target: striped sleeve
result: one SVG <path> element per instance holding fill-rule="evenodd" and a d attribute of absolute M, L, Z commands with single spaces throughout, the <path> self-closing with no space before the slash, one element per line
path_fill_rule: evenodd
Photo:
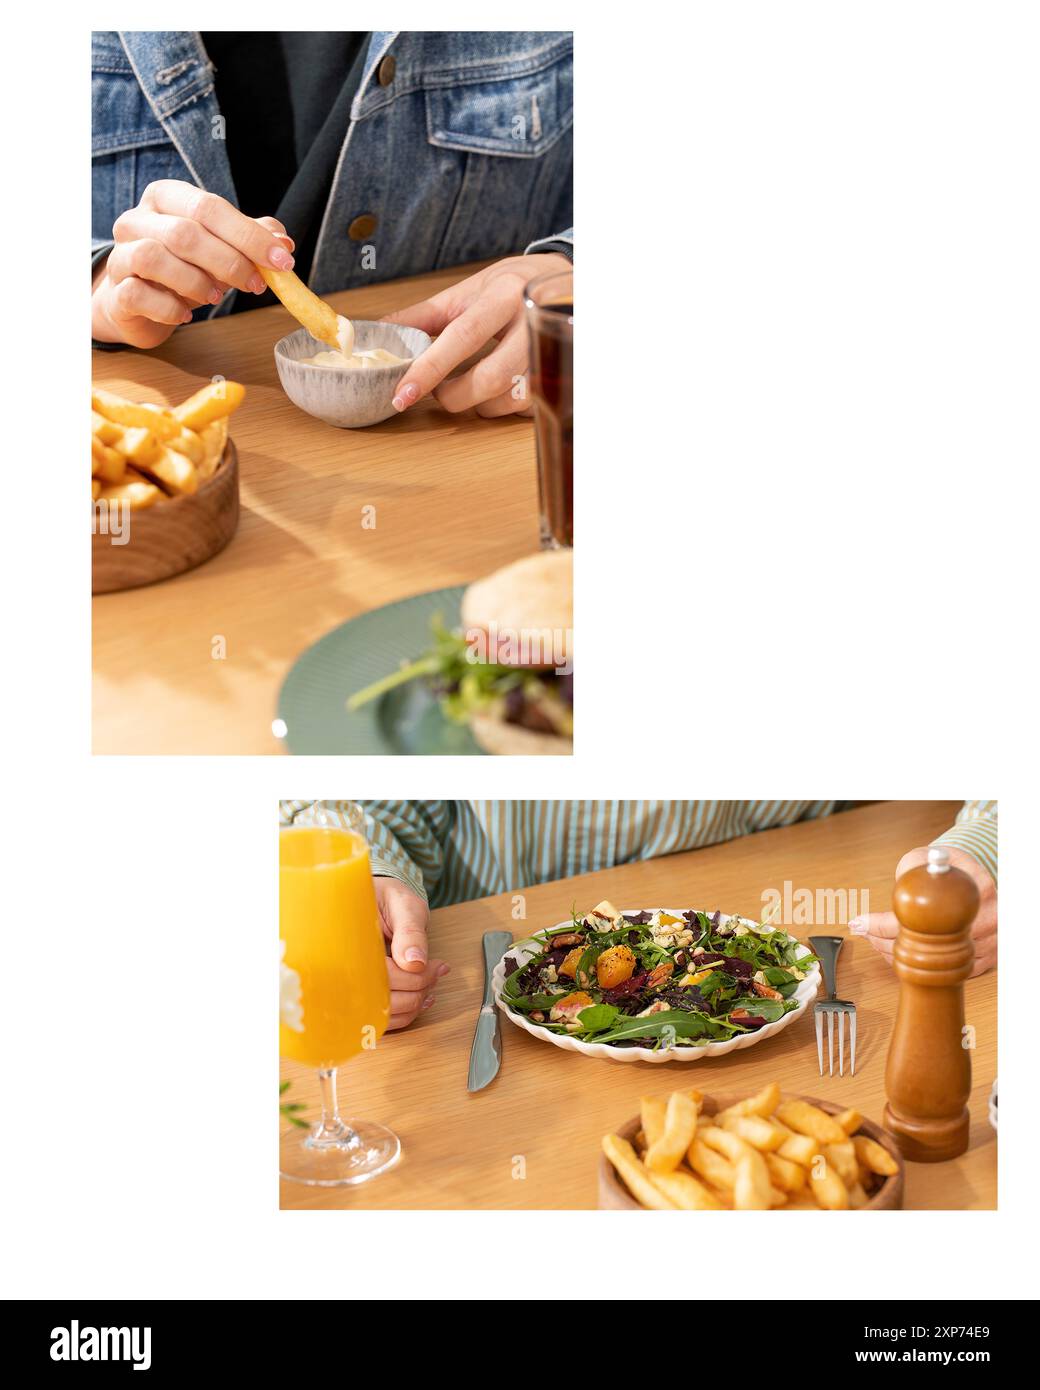
<path fill-rule="evenodd" d="M 411 887 L 428 902 L 446 868 L 444 847 L 454 815 L 453 804 L 447 801 L 379 800 L 358 801 L 365 813 L 367 833 L 372 852 L 372 866 L 374 874 L 395 878 Z"/>
<path fill-rule="evenodd" d="M 365 834 L 370 846 L 373 875 L 398 879 L 428 901 L 427 889 L 435 884 L 443 871 L 444 857 L 438 830 L 451 820 L 449 804 L 442 802 L 386 801 L 357 801 L 354 805 L 361 808 L 365 818 Z M 282 827 L 292 824 L 302 826 L 313 824 L 318 810 L 322 812 L 322 822 L 349 828 L 350 821 L 345 809 L 349 803 L 343 800 L 325 800 L 318 802 L 292 800 L 280 802 L 280 823 Z"/>
<path fill-rule="evenodd" d="M 965 801 L 952 828 L 936 839 L 933 843 L 951 845 L 971 854 L 987 871 L 996 883 L 998 864 L 998 803 L 994 800 Z"/>

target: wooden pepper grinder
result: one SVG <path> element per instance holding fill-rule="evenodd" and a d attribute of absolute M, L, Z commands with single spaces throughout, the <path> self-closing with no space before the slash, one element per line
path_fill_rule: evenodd
<path fill-rule="evenodd" d="M 970 929 L 979 907 L 978 888 L 970 876 L 950 865 L 948 850 L 941 845 L 928 850 L 928 862 L 903 874 L 895 885 L 893 907 L 901 926 L 893 951 L 895 970 L 901 984 L 898 1010 L 887 1061 L 885 1123 L 906 1159 L 918 1162 L 946 1161 L 963 1153 L 969 1145 L 969 1113 L 966 1105 L 971 1083 L 970 1053 L 964 1044 L 964 983 L 975 959 Z"/>

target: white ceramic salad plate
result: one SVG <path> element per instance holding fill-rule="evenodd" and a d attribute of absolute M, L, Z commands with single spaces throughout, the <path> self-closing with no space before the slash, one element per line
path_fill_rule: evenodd
<path fill-rule="evenodd" d="M 496 1004 L 516 1026 L 538 1038 L 564 1050 L 617 1062 L 641 1062 L 655 1064 L 670 1062 L 695 1062 L 752 1046 L 772 1037 L 795 1022 L 817 995 L 821 979 L 819 963 L 813 962 L 790 997 L 797 1006 L 775 1021 L 766 1023 L 757 1029 L 722 1041 L 714 1040 L 694 1045 L 626 1046 L 621 1047 L 608 1043 L 585 1042 L 567 1033 L 556 1033 L 531 1021 L 523 1014 L 509 1007 L 502 996 L 506 977 L 505 958 L 512 957 L 518 965 L 531 959 L 545 949 L 544 944 L 528 938 L 514 943 L 495 968 L 492 977 L 492 988 Z M 759 924 L 740 916 L 720 914 L 719 926 L 747 927 L 753 932 Z M 622 909 L 624 915 L 660 911 L 674 917 L 681 917 L 683 910 L 670 908 Z M 809 947 L 798 943 L 798 959 L 813 955 Z M 552 931 L 570 927 L 572 922 L 564 921 L 546 929 Z"/>

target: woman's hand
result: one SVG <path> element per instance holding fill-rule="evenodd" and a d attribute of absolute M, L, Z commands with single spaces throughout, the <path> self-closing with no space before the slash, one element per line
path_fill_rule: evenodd
<path fill-rule="evenodd" d="M 967 873 L 976 882 L 980 897 L 979 911 L 972 927 L 972 934 L 975 950 L 975 959 L 971 975 L 975 976 L 995 967 L 997 962 L 997 891 L 993 878 L 973 856 L 953 846 L 946 846 L 951 864 Z M 865 936 L 869 943 L 891 964 L 894 944 L 900 926 L 894 912 L 866 914 L 849 922 L 850 934 Z M 928 847 L 919 847 L 905 854 L 896 868 L 896 879 L 910 869 L 927 862 Z"/>
<path fill-rule="evenodd" d="M 249 219 L 224 199 L 180 180 L 161 180 L 148 185 L 139 204 L 123 213 L 112 227 L 115 244 L 103 266 L 96 271 L 92 291 L 92 335 L 97 341 L 123 343 L 143 349 L 158 346 L 202 304 L 216 304 L 230 286 L 260 295 L 267 288 L 256 268 L 257 263 L 285 270 L 292 269 L 294 244 L 276 218 Z"/>
<path fill-rule="evenodd" d="M 523 304 L 523 287 L 536 277 L 572 267 L 567 258 L 557 252 L 506 258 L 420 303 L 386 316 L 386 321 L 416 327 L 438 338 L 412 365 L 401 380 L 392 404 L 401 412 L 431 392 L 446 410 L 457 413 L 474 407 L 484 417 L 530 412 L 527 376 L 529 354 Z M 494 339 L 499 345 L 460 376 L 445 381 L 450 372 Z"/>
<path fill-rule="evenodd" d="M 385 876 L 375 876 L 374 883 L 384 934 L 388 939 L 390 950 L 387 961 L 391 993 L 390 1030 L 410 1025 L 422 1010 L 430 1007 L 434 1001 L 434 988 L 438 980 L 449 973 L 450 966 L 437 959 L 429 960 L 427 935 L 430 911 L 422 898 L 402 882 Z"/>

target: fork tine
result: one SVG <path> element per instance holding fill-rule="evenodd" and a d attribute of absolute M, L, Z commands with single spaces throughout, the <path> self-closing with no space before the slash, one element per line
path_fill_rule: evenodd
<path fill-rule="evenodd" d="M 855 1075 L 855 1058 L 856 1036 L 856 1014 L 854 1010 L 850 1015 L 850 1056 L 851 1074 Z"/>
<path fill-rule="evenodd" d="M 828 1011 L 828 1044 L 829 1066 L 829 1075 L 833 1076 L 833 1054 L 834 1032 L 834 1015 L 833 1011 Z"/>
<path fill-rule="evenodd" d="M 839 1076 L 843 1077 L 844 1055 L 845 1029 L 845 1023 L 846 1015 L 844 1010 L 838 1012 L 839 1044 Z"/>
<path fill-rule="evenodd" d="M 815 1014 L 815 1027 L 818 1051 L 819 1069 L 820 1075 L 823 1076 L 823 1015 L 818 1010 Z"/>

